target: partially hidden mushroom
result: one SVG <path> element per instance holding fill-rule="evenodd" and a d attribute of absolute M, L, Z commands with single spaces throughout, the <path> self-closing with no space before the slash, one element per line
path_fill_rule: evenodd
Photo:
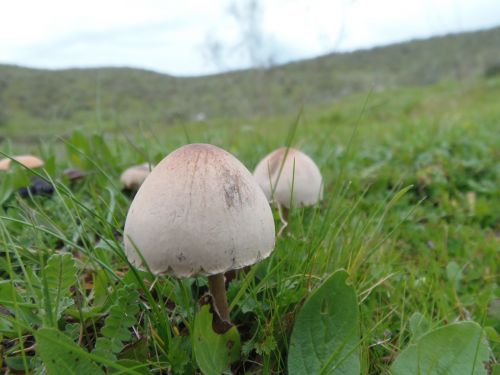
<path fill-rule="evenodd" d="M 322 199 L 323 189 L 322 176 L 320 171 L 316 164 L 309 156 L 297 149 L 283 147 L 272 152 L 263 158 L 256 167 L 253 174 L 255 179 L 264 192 L 268 200 L 277 204 L 281 214 L 283 210 L 282 220 L 285 227 L 287 225 L 289 209 L 293 206 L 311 206 L 317 203 Z"/>
<path fill-rule="evenodd" d="M 0 160 L 0 169 L 5 171 L 10 169 L 13 162 L 12 158 L 18 163 L 24 166 L 24 167 L 32 169 L 37 168 L 44 166 L 44 161 L 36 156 L 30 155 L 21 155 L 19 156 L 15 156 L 11 158 L 5 158 Z"/>
<path fill-rule="evenodd" d="M 8 171 L 19 163 L 25 168 L 34 169 L 40 168 L 44 166 L 44 161 L 36 156 L 30 155 L 21 155 L 19 156 L 14 156 L 11 158 L 5 158 L 0 161 L 0 171 Z M 52 194 L 54 190 L 53 186 L 47 181 L 37 176 L 33 176 L 29 185 L 18 189 L 19 195 L 23 198 L 29 197 L 31 195 L 45 195 L 47 196 Z"/>
<path fill-rule="evenodd" d="M 86 177 L 86 173 L 76 168 L 66 168 L 63 172 L 62 174 L 67 180 L 73 184 L 84 179 Z"/>
<path fill-rule="evenodd" d="M 20 187 L 17 191 L 22 198 L 39 195 L 50 196 L 54 193 L 55 187 L 50 181 L 37 175 L 32 176 L 29 186 Z M 18 163 L 22 165 L 23 167 L 31 169 L 37 169 L 43 167 L 45 164 L 43 160 L 35 156 L 29 155 L 23 155 L 19 156 L 15 156 L 11 158 L 5 158 L 0 161 L 0 171 L 8 171 L 14 167 Z M 79 170 L 74 168 L 69 168 L 63 171 L 62 175 L 72 183 L 73 183 L 84 178 L 85 174 Z"/>
<path fill-rule="evenodd" d="M 128 168 L 122 173 L 120 177 L 120 181 L 123 186 L 126 190 L 133 191 L 137 191 L 140 187 L 146 178 L 150 173 L 153 166 L 148 163 L 143 163 L 143 164 L 132 166 Z"/>
<path fill-rule="evenodd" d="M 224 282 L 224 272 L 252 265 L 269 256 L 274 248 L 275 230 L 272 212 L 264 194 L 246 167 L 231 154 L 215 146 L 206 144 L 190 144 L 177 149 L 162 160 L 145 180 L 133 201 L 127 215 L 124 232 L 125 250 L 130 263 L 142 269 L 149 268 L 154 274 L 169 274 L 179 278 L 183 278 L 206 274 L 215 310 L 222 321 L 230 324 L 229 310 Z"/>

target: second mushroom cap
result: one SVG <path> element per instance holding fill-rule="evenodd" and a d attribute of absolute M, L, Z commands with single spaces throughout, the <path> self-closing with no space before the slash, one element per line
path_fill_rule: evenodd
<path fill-rule="evenodd" d="M 151 171 L 154 166 L 147 163 L 142 163 L 144 164 L 136 165 L 132 166 L 123 171 L 120 177 L 120 181 L 125 188 L 131 190 L 138 190 Z"/>
<path fill-rule="evenodd" d="M 284 207 L 289 208 L 291 204 L 301 206 L 308 206 L 316 204 L 322 197 L 322 178 L 320 170 L 311 158 L 302 152 L 296 149 L 283 147 L 276 150 L 269 154 L 260 161 L 254 171 L 254 176 L 256 180 L 261 187 L 269 201 L 273 200 Z"/>

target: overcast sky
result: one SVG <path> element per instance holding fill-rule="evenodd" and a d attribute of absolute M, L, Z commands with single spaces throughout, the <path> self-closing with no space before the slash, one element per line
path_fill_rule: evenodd
<path fill-rule="evenodd" d="M 245 0 L 172 1 L 168 0 L 92 0 L 78 1 L 56 0 L 3 0 L 0 13 L 0 63 L 18 64 L 32 67 L 53 68 L 103 66 L 127 66 L 144 68 L 177 75 L 197 75 L 249 66 L 250 61 L 241 42 L 242 24 L 237 22 L 228 10 L 231 3 L 243 4 Z M 411 39 L 462 31 L 481 29 L 500 25 L 500 0 L 266 0 L 261 0 L 259 35 L 261 39 L 258 58 L 259 62 L 270 60 L 277 63 L 338 51 L 347 51 Z M 223 47 L 218 61 L 206 50 L 216 42 Z"/>

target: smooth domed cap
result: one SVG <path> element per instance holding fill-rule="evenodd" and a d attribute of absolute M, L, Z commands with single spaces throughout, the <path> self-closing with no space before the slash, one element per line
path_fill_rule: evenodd
<path fill-rule="evenodd" d="M 131 263 L 143 269 L 139 250 L 152 271 L 160 274 L 169 273 L 181 278 L 199 274 L 206 275 L 216 274 L 251 265 L 270 255 L 274 246 L 275 230 L 272 212 L 264 194 L 244 165 L 228 152 L 214 146 L 205 144 L 190 144 L 177 149 L 160 162 L 146 179 L 133 200 L 126 219 L 124 236 L 126 254 Z"/>
<path fill-rule="evenodd" d="M 35 156 L 29 155 L 22 155 L 20 156 L 15 156 L 12 158 L 25 167 L 33 169 L 34 168 L 38 168 L 43 166 L 45 162 L 41 159 Z M 12 164 L 12 160 L 9 158 L 5 158 L 1 160 L 0 161 L 0 170 L 9 170 Z"/>
<path fill-rule="evenodd" d="M 122 173 L 120 177 L 120 181 L 125 188 L 131 190 L 138 190 L 144 181 L 150 173 L 153 166 L 148 163 L 144 163 L 144 164 L 132 166 L 128 168 Z"/>
<path fill-rule="evenodd" d="M 274 200 L 279 204 L 285 207 L 289 208 L 291 204 L 301 206 L 308 206 L 316 204 L 322 197 L 322 178 L 320 170 L 311 158 L 297 149 L 289 148 L 287 154 L 287 148 L 283 147 L 272 152 L 262 159 L 258 164 L 254 172 L 254 177 L 264 192 L 270 202 L 272 198 L 273 188 L 274 190 Z"/>

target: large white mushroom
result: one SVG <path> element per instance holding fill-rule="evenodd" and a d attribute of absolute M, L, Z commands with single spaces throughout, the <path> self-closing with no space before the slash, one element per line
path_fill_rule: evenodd
<path fill-rule="evenodd" d="M 120 181 L 126 189 L 134 191 L 138 190 L 146 178 L 150 173 L 153 166 L 148 163 L 143 163 L 143 164 L 132 166 L 128 168 L 122 173 L 120 177 Z"/>
<path fill-rule="evenodd" d="M 275 237 L 274 221 L 270 207 L 264 194 L 244 165 L 228 152 L 209 144 L 192 144 L 181 147 L 170 154 L 157 165 L 141 186 L 132 203 L 126 219 L 124 234 L 126 255 L 131 263 L 140 268 L 146 268 L 143 259 L 151 271 L 157 274 L 171 274 L 180 278 L 207 274 L 210 289 L 218 314 L 223 321 L 230 322 L 223 273 L 251 265 L 269 256 L 273 249 Z"/>
<path fill-rule="evenodd" d="M 262 189 L 270 202 L 276 202 L 279 208 L 283 207 L 284 215 L 284 225 L 286 226 L 288 214 L 288 210 L 293 206 L 310 206 L 315 204 L 322 199 L 322 176 L 320 170 L 311 158 L 302 152 L 296 149 L 283 147 L 272 152 L 263 158 L 258 164 L 253 174 L 255 179 Z"/>
<path fill-rule="evenodd" d="M 25 167 L 33 169 L 42 167 L 44 165 L 44 161 L 36 156 L 28 155 L 21 155 L 19 156 L 15 156 L 11 158 L 5 158 L 0 160 L 0 170 L 9 170 L 13 162 L 12 159 L 13 159 Z"/>

